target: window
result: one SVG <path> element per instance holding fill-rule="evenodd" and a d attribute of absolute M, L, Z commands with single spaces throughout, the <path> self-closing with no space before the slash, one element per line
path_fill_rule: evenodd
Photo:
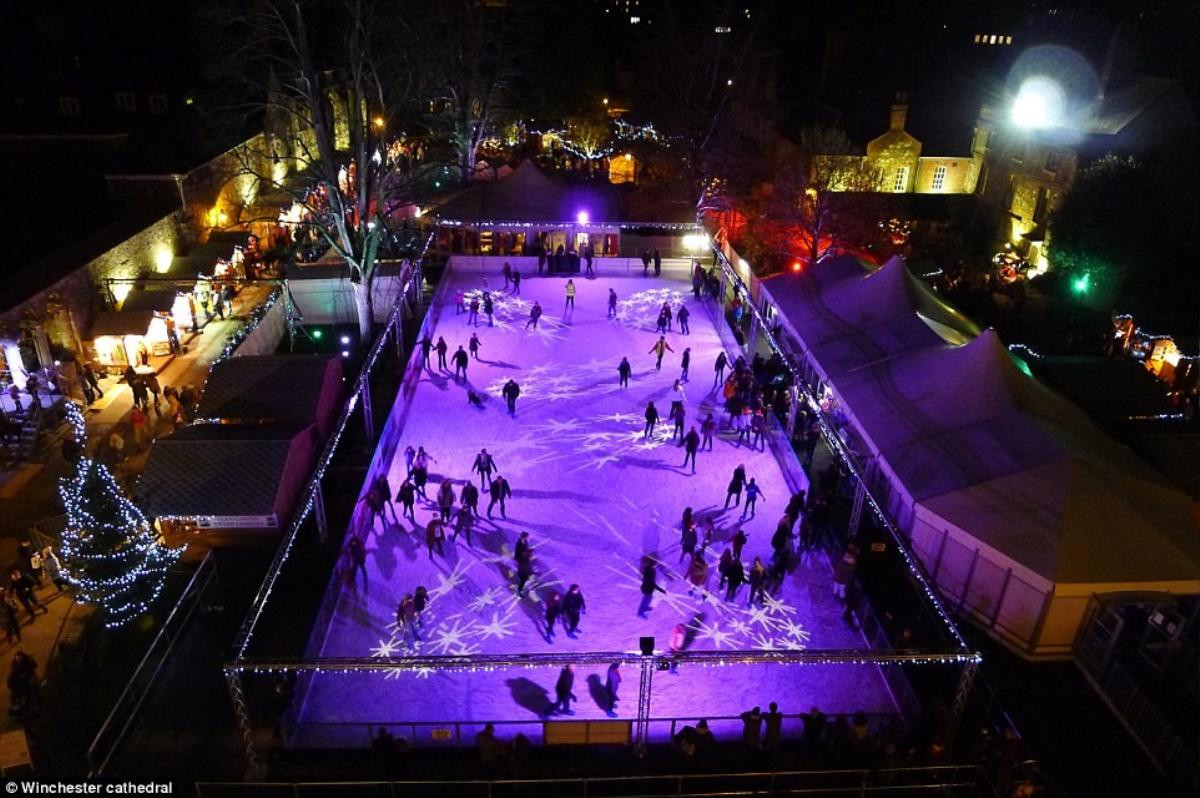
<path fill-rule="evenodd" d="M 904 193 L 907 189 L 908 181 L 909 167 L 903 166 L 896 169 L 892 187 L 892 193 Z"/>
<path fill-rule="evenodd" d="M 120 110 L 126 112 L 132 112 L 136 111 L 136 98 L 134 94 L 127 92 L 118 92 L 114 94 L 116 106 Z"/>
<path fill-rule="evenodd" d="M 165 114 L 167 111 L 167 99 L 166 95 L 160 94 L 153 94 L 148 96 L 148 106 L 151 113 L 156 114 Z"/>
<path fill-rule="evenodd" d="M 935 168 L 932 179 L 931 188 L 932 191 L 943 191 L 945 187 L 945 180 L 947 172 L 947 167 L 943 165 L 940 165 Z"/>
<path fill-rule="evenodd" d="M 75 117 L 79 116 L 81 111 L 80 102 L 77 97 L 60 97 L 58 101 L 61 115 Z"/>

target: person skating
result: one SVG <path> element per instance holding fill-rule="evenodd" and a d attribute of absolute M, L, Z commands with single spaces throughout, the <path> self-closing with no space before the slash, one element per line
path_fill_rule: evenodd
<path fill-rule="evenodd" d="M 502 394 L 506 402 L 508 411 L 510 416 L 515 416 L 516 402 L 520 394 L 520 388 L 518 384 L 515 380 L 510 378 L 504 385 L 502 389 Z"/>
<path fill-rule="evenodd" d="M 538 323 L 543 311 L 539 303 L 536 299 L 530 310 L 528 319 L 524 329 L 528 330 L 531 326 L 536 330 L 538 327 Z"/>
<path fill-rule="evenodd" d="M 525 587 L 529 579 L 533 577 L 532 550 L 526 549 L 517 559 L 516 565 L 517 587 L 517 593 L 518 597 L 524 598 L 525 592 Z"/>
<path fill-rule="evenodd" d="M 753 606 L 757 600 L 761 604 L 765 597 L 765 587 L 767 576 L 767 571 L 760 557 L 755 557 L 753 565 L 748 576 L 748 581 L 750 588 L 748 606 Z"/>
<path fill-rule="evenodd" d="M 573 279 L 568 279 L 565 290 L 565 295 L 564 316 L 568 309 L 573 311 L 575 304 L 576 288 L 573 282 Z"/>
<path fill-rule="evenodd" d="M 411 593 L 406 593 L 398 605 L 396 616 L 396 623 L 398 628 L 406 638 L 410 635 L 414 638 L 419 638 L 416 627 L 416 615 L 414 598 Z"/>
<path fill-rule="evenodd" d="M 656 247 L 653 252 L 653 260 L 655 276 L 657 277 L 661 275 L 662 264 L 662 260 L 660 252 Z"/>
<path fill-rule="evenodd" d="M 473 482 L 466 482 L 463 487 L 460 496 L 463 507 L 469 510 L 475 518 L 479 517 L 478 503 L 479 499 L 479 490 L 474 486 Z"/>
<path fill-rule="evenodd" d="M 662 306 L 660 315 L 665 323 L 665 330 L 670 333 L 671 330 L 671 324 L 673 316 L 671 305 L 669 301 L 665 301 Z"/>
<path fill-rule="evenodd" d="M 736 560 L 741 560 L 741 555 L 745 545 L 748 541 L 748 536 L 743 529 L 739 529 L 730 540 L 732 548 L 732 558 Z"/>
<path fill-rule="evenodd" d="M 689 381 L 689 370 L 691 355 L 690 348 L 685 348 L 681 356 L 681 368 L 680 381 Z"/>
<path fill-rule="evenodd" d="M 412 597 L 413 599 L 413 609 L 417 624 L 423 627 L 423 614 L 428 606 L 429 600 L 428 592 L 425 587 L 418 585 Z"/>
<path fill-rule="evenodd" d="M 576 635 L 582 614 L 586 614 L 586 602 L 578 584 L 572 584 L 562 601 L 562 611 L 566 620 L 567 634 L 571 638 Z"/>
<path fill-rule="evenodd" d="M 416 449 L 410 444 L 404 449 L 404 456 L 406 464 L 406 477 L 411 476 L 414 467 L 414 463 L 416 456 Z"/>
<path fill-rule="evenodd" d="M 424 368 L 429 368 L 431 351 L 434 343 L 431 338 L 427 335 L 418 342 L 419 346 L 421 347 L 423 362 L 422 364 Z"/>
<path fill-rule="evenodd" d="M 615 710 L 618 699 L 618 695 L 619 689 L 622 679 L 619 667 L 619 663 L 614 662 L 608 666 L 606 676 L 605 687 L 607 702 L 608 703 L 607 712 L 610 716 L 615 716 Z"/>
<path fill-rule="evenodd" d="M 684 437 L 684 427 L 686 415 L 683 400 L 674 400 L 669 411 L 669 420 L 673 421 L 673 428 L 672 441 L 679 440 L 679 445 L 682 446 Z"/>
<path fill-rule="evenodd" d="M 764 412 L 760 409 L 751 417 L 751 428 L 753 435 L 751 442 L 751 448 L 757 451 L 761 448 L 765 451 L 765 437 L 767 425 L 766 418 Z"/>
<path fill-rule="evenodd" d="M 473 333 L 469 341 L 468 347 L 470 354 L 470 356 L 478 360 L 479 358 L 479 350 L 481 342 L 476 333 Z"/>
<path fill-rule="evenodd" d="M 727 568 L 726 577 L 728 586 L 725 601 L 730 601 L 734 600 L 741 584 L 745 581 L 745 570 L 741 561 L 736 558 L 732 558 Z"/>
<path fill-rule="evenodd" d="M 607 318 L 613 318 L 617 316 L 617 306 L 618 300 L 617 295 L 614 289 L 610 288 L 609 289 L 607 304 Z"/>
<path fill-rule="evenodd" d="M 715 387 L 723 382 L 725 369 L 728 364 L 728 359 L 724 351 L 718 353 L 714 366 L 715 377 L 713 385 Z"/>
<path fill-rule="evenodd" d="M 666 590 L 657 584 L 657 564 L 649 557 L 644 557 L 641 572 L 641 591 L 643 599 L 638 612 L 639 617 L 645 617 L 647 612 L 651 609 L 652 594 L 656 591 L 666 594 Z"/>
<path fill-rule="evenodd" d="M 582 249 L 582 253 L 586 266 L 586 272 L 587 276 L 594 276 L 593 268 L 594 248 L 589 241 Z"/>
<path fill-rule="evenodd" d="M 741 494 L 746 481 L 746 475 L 744 464 L 739 464 L 735 469 L 727 490 L 727 495 L 723 509 L 728 509 L 729 505 L 730 499 L 734 499 L 734 507 L 740 506 Z"/>
<path fill-rule="evenodd" d="M 686 467 L 690 459 L 692 468 L 692 474 L 696 473 L 696 455 L 699 449 L 700 443 L 700 436 L 695 427 L 693 425 L 685 438 L 684 437 L 685 459 L 683 466 Z"/>
<path fill-rule="evenodd" d="M 688 567 L 687 578 L 690 585 L 689 590 L 689 597 L 698 589 L 702 597 L 706 596 L 707 590 L 707 581 L 709 577 L 709 567 L 701 551 L 696 551 L 692 556 Z"/>
<path fill-rule="evenodd" d="M 555 629 L 559 618 L 562 613 L 562 598 L 561 594 L 557 592 L 552 592 L 545 602 L 546 641 L 549 642 L 553 640 L 555 636 Z"/>
<path fill-rule="evenodd" d="M 556 702 L 551 712 L 569 715 L 575 714 L 570 710 L 570 701 L 576 698 L 572 691 L 574 680 L 574 670 L 572 665 L 568 663 L 561 670 L 555 686 Z"/>
<path fill-rule="evenodd" d="M 402 516 L 409 518 L 415 525 L 415 514 L 414 509 L 416 492 L 413 483 L 410 478 L 407 478 L 402 482 L 398 491 L 398 497 L 402 507 Z"/>
<path fill-rule="evenodd" d="M 480 306 L 480 301 L 478 296 L 472 296 L 469 303 L 469 313 L 467 323 L 478 327 L 478 321 Z"/>
<path fill-rule="evenodd" d="M 726 546 L 719 559 L 718 564 L 718 572 L 720 576 L 718 586 L 718 590 L 725 586 L 729 578 L 729 571 L 733 561 L 731 550 Z"/>
<path fill-rule="evenodd" d="M 683 523 L 681 531 L 681 559 L 690 559 L 695 553 L 698 540 L 696 525 L 688 519 Z"/>
<path fill-rule="evenodd" d="M 454 533 L 452 537 L 452 541 L 456 541 L 460 532 L 465 534 L 466 541 L 468 546 L 472 546 L 471 534 L 475 517 L 470 507 L 464 503 L 455 513 L 454 526 Z M 466 483 L 473 488 L 473 483 Z M 464 495 L 466 492 L 466 486 L 464 486 Z"/>
<path fill-rule="evenodd" d="M 506 519 L 506 499 L 512 496 L 512 490 L 507 480 L 497 473 L 491 484 L 489 504 L 487 510 L 487 518 L 492 519 L 492 508 L 498 503 L 500 507 L 502 518 Z"/>
<path fill-rule="evenodd" d="M 503 265 L 502 271 L 503 279 L 503 283 L 502 290 L 506 290 L 509 286 L 512 276 L 512 266 L 506 261 Z"/>
<path fill-rule="evenodd" d="M 661 366 L 664 355 L 666 351 L 675 352 L 664 339 L 666 338 L 661 335 L 659 339 L 648 352 L 656 355 L 656 370 L 661 371 Z"/>
<path fill-rule="evenodd" d="M 460 344 L 452 358 L 455 365 L 454 371 L 455 381 L 459 380 L 461 373 L 461 377 L 465 382 L 467 375 L 467 367 L 469 363 L 469 356 Z"/>
<path fill-rule="evenodd" d="M 395 512 L 392 491 L 386 473 L 381 473 L 373 483 L 372 487 L 379 495 L 382 500 L 384 507 L 390 509 L 394 522 L 398 523 L 398 518 Z"/>
<path fill-rule="evenodd" d="M 445 371 L 447 368 L 447 360 L 446 356 L 448 351 L 448 344 L 444 341 L 444 337 L 439 336 L 435 347 L 438 357 L 438 368 Z"/>
<path fill-rule="evenodd" d="M 495 459 L 483 447 L 477 455 L 472 466 L 472 471 L 478 472 L 480 480 L 480 489 L 486 492 L 490 487 L 492 480 L 492 474 L 496 467 Z"/>
<path fill-rule="evenodd" d="M 514 547 L 513 556 L 515 561 L 519 562 L 526 552 L 531 550 L 530 532 L 526 531 L 522 531 L 519 535 Z"/>
<path fill-rule="evenodd" d="M 493 318 L 494 310 L 494 304 L 492 299 L 490 293 L 484 293 L 483 298 L 483 310 L 488 319 L 488 326 L 493 328 L 494 324 Z"/>
<path fill-rule="evenodd" d="M 515 269 L 514 268 L 512 276 L 512 284 L 513 286 L 512 295 L 516 296 L 520 296 L 520 290 L 521 276 L 520 272 Z"/>
<path fill-rule="evenodd" d="M 444 524 L 449 522 L 453 513 L 453 506 L 456 500 L 456 496 L 450 479 L 443 479 L 436 495 L 436 502 L 439 509 L 439 516 Z"/>
<path fill-rule="evenodd" d="M 652 258 L 651 254 L 649 250 L 644 250 L 641 255 L 641 259 L 643 263 L 643 275 L 644 277 L 648 276 L 648 272 Z"/>
<path fill-rule="evenodd" d="M 412 478 L 416 492 L 424 501 L 429 501 L 425 488 L 428 481 L 428 470 L 430 461 L 436 462 L 436 460 L 428 455 L 423 447 L 418 447 L 418 451 L 414 459 Z"/>
<path fill-rule="evenodd" d="M 426 542 L 430 558 L 432 561 L 435 545 L 439 556 L 444 556 L 444 548 L 443 548 L 445 537 L 444 523 L 440 517 L 435 516 L 428 523 L 426 529 Z"/>
<path fill-rule="evenodd" d="M 757 484 L 755 479 L 751 478 L 746 488 L 746 502 L 743 510 L 742 517 L 750 516 L 752 518 L 755 514 L 755 506 L 757 501 L 762 495 L 762 491 Z"/>
<path fill-rule="evenodd" d="M 681 334 L 690 334 L 689 321 L 690 313 L 686 306 L 681 305 L 680 309 L 677 311 L 676 318 L 679 325 Z"/>
<path fill-rule="evenodd" d="M 709 412 L 701 425 L 702 443 L 701 448 L 705 448 L 710 451 L 713 449 L 713 443 L 714 437 L 717 427 L 717 423 L 712 413 Z"/>
<path fill-rule="evenodd" d="M 649 400 L 644 415 L 646 424 L 643 438 L 649 438 L 653 433 L 656 425 L 659 419 L 658 411 L 653 402 Z"/>
<path fill-rule="evenodd" d="M 620 387 L 624 388 L 628 386 L 632 370 L 631 366 L 626 357 L 623 357 L 621 362 L 618 367 L 618 370 L 620 378 Z"/>

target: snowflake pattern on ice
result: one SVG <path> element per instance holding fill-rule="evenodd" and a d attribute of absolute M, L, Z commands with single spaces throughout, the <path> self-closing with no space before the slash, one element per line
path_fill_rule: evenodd
<path fill-rule="evenodd" d="M 468 605 L 469 610 L 477 612 L 494 605 L 505 595 L 505 591 L 501 588 L 497 586 L 492 586 L 471 600 Z M 488 562 L 498 562 L 507 559 L 503 557 L 488 558 Z"/>
<path fill-rule="evenodd" d="M 479 625 L 476 632 L 481 640 L 496 639 L 501 639 L 512 636 L 516 627 L 516 623 L 513 619 L 514 611 L 510 609 L 502 619 L 499 612 L 492 612 L 491 622 L 485 625 Z"/>
<path fill-rule="evenodd" d="M 434 653 L 458 655 L 468 653 L 467 640 L 476 633 L 478 625 L 473 621 L 454 618 L 453 623 L 449 623 L 450 619 L 433 630 L 432 637 L 429 642 L 430 648 Z"/>

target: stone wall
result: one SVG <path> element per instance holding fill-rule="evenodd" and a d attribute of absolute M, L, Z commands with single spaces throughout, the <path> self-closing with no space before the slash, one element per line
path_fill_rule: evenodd
<path fill-rule="evenodd" d="M 919 157 L 917 164 L 917 172 L 913 187 L 914 193 L 943 193 L 966 194 L 974 193 L 975 180 L 978 170 L 974 168 L 974 160 L 968 157 L 934 157 Z M 944 180 L 941 187 L 935 190 L 933 186 L 934 178 L 938 167 L 946 167 Z"/>

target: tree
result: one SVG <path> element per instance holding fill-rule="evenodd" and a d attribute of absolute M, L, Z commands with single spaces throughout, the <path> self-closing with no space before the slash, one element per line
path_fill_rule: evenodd
<path fill-rule="evenodd" d="M 60 480 L 60 496 L 68 518 L 60 549 L 64 574 L 82 601 L 98 606 L 104 614 L 106 626 L 110 628 L 124 625 L 144 614 L 162 591 L 169 567 L 180 557 L 181 551 L 168 549 L 159 542 L 155 532 L 135 505 L 126 498 L 105 466 L 85 456 L 76 459 L 74 475 Z M 68 411 L 79 417 L 75 426 L 77 442 L 81 443 L 82 418 L 74 402 L 67 402 Z"/>
<path fill-rule="evenodd" d="M 489 4 L 466 0 L 438 0 L 415 11 L 416 39 L 425 52 L 420 64 L 427 82 L 427 95 L 432 108 L 429 118 L 431 128 L 447 137 L 453 148 L 461 181 L 465 184 L 474 176 L 479 149 L 483 141 L 492 136 L 507 107 L 514 74 L 513 32 L 510 28 L 508 4 Z"/>
<path fill-rule="evenodd" d="M 1190 240 L 1188 230 L 1195 231 L 1195 221 L 1187 218 L 1194 206 L 1188 197 L 1164 185 L 1165 180 L 1133 158 L 1107 154 L 1079 171 L 1071 189 L 1051 218 L 1048 257 L 1052 269 L 1060 273 L 1060 282 L 1074 298 L 1107 309 L 1118 297 L 1124 311 L 1178 312 L 1195 315 L 1195 269 L 1179 269 L 1179 240 Z"/>
<path fill-rule="evenodd" d="M 267 130 L 266 154 L 260 141 L 246 144 L 236 150 L 243 172 L 271 192 L 285 194 L 302 209 L 297 224 L 301 235 L 309 234 L 324 242 L 347 266 L 363 342 L 372 340 L 372 286 L 380 253 L 396 240 L 394 212 L 411 201 L 412 186 L 426 168 L 388 148 L 388 136 L 412 110 L 419 73 L 409 61 L 414 33 L 393 5 L 360 0 L 326 3 L 299 0 L 265 0 L 235 18 L 243 56 L 240 67 L 253 80 L 270 84 L 266 99 L 248 103 L 247 113 L 262 114 Z M 287 170 L 277 168 L 281 161 L 293 162 L 301 179 L 288 179 Z"/>
<path fill-rule="evenodd" d="M 876 191 L 879 183 L 878 171 L 854 150 L 844 133 L 834 128 L 808 127 L 801 131 L 793 145 L 783 148 L 767 179 L 754 185 L 742 204 L 748 221 L 743 243 L 746 254 L 763 270 L 773 271 L 795 261 L 807 267 L 813 265 L 832 252 L 849 247 L 862 246 L 876 234 L 883 203 Z"/>

